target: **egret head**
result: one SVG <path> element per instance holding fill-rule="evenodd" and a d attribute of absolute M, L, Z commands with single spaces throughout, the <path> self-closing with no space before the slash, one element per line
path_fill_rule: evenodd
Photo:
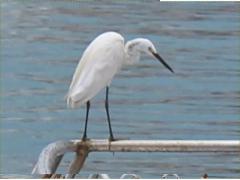
<path fill-rule="evenodd" d="M 155 47 L 151 41 L 147 39 L 142 38 L 138 38 L 131 41 L 127 42 L 126 46 L 128 53 L 132 55 L 132 56 L 138 54 L 142 53 L 150 55 L 150 56 L 155 58 L 160 62 L 169 70 L 173 73 L 175 73 L 174 72 L 170 66 L 164 61 L 158 53 Z"/>

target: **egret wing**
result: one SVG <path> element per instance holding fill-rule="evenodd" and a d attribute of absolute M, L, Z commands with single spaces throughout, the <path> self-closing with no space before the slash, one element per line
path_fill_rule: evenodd
<path fill-rule="evenodd" d="M 106 38 L 103 38 L 94 40 L 85 51 L 81 60 L 76 70 L 69 90 L 68 97 L 68 104 L 72 107 L 85 103 L 96 95 L 98 92 L 109 84 L 114 76 L 118 71 L 121 67 L 123 63 L 124 53 L 124 45 L 123 38 L 112 38 L 110 39 Z"/>

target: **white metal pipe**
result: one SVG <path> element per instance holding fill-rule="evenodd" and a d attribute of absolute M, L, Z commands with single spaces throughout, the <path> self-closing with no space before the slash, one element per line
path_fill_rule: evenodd
<path fill-rule="evenodd" d="M 103 151 L 126 152 L 240 152 L 240 141 L 236 140 L 121 140 L 110 142 L 107 140 L 91 140 L 86 142 L 89 148 L 89 151 Z M 79 141 L 78 143 L 83 143 Z"/>
<path fill-rule="evenodd" d="M 76 152 L 77 154 L 74 160 L 70 165 L 67 178 L 68 177 L 74 178 L 72 177 L 79 172 L 84 163 L 85 159 L 89 152 L 236 152 L 240 152 L 240 140 L 120 140 L 111 142 L 107 140 L 91 140 L 87 141 L 75 140 L 70 140 L 68 141 L 58 141 L 50 144 L 44 148 L 40 155 L 37 163 L 34 168 L 32 173 L 43 174 L 54 174 L 63 156 L 67 152 Z"/>

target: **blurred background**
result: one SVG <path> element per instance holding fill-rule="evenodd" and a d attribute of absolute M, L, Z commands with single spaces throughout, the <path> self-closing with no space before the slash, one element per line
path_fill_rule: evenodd
<path fill-rule="evenodd" d="M 2 177 L 28 177 L 43 147 L 56 140 L 73 139 L 82 137 L 85 115 L 85 107 L 73 110 L 66 107 L 64 97 L 68 90 L 74 71 L 84 49 L 98 35 L 106 31 L 115 31 L 120 33 L 125 37 L 126 41 L 138 37 L 145 37 L 153 41 L 160 54 L 176 73 L 172 74 L 158 62 L 148 57 L 143 57 L 139 64 L 134 66 L 125 68 L 113 81 L 110 90 L 110 108 L 113 130 L 116 137 L 135 139 L 190 140 L 238 140 L 240 135 L 240 35 L 240 3 L 224 2 L 220 3 L 200 2 L 186 2 L 182 3 L 150 1 L 74 1 L 70 0 L 52 1 L 47 0 L 35 1 L 1 0 L 1 7 L 1 164 L 0 173 Z M 240 159 L 239 154 L 233 153 L 114 153 L 91 153 L 78 177 L 87 177 L 91 173 L 107 173 L 113 178 L 119 178 L 122 173 L 136 173 L 144 178 L 160 178 L 163 173 L 176 173 L 183 178 L 199 178 L 205 173 L 214 178 L 240 178 Z M 108 138 L 108 129 L 104 105 L 104 90 L 92 102 L 92 107 L 90 114 L 88 134 L 89 138 Z M 72 157 L 68 155 L 64 160 L 59 172 L 65 173 Z"/>

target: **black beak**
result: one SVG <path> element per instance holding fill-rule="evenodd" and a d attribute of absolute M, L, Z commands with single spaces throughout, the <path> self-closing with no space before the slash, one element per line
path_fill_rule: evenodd
<path fill-rule="evenodd" d="M 174 72 L 170 66 L 161 58 L 161 56 L 157 53 L 152 52 L 152 53 L 154 56 L 155 57 L 169 70 L 173 73 L 174 73 Z"/>

